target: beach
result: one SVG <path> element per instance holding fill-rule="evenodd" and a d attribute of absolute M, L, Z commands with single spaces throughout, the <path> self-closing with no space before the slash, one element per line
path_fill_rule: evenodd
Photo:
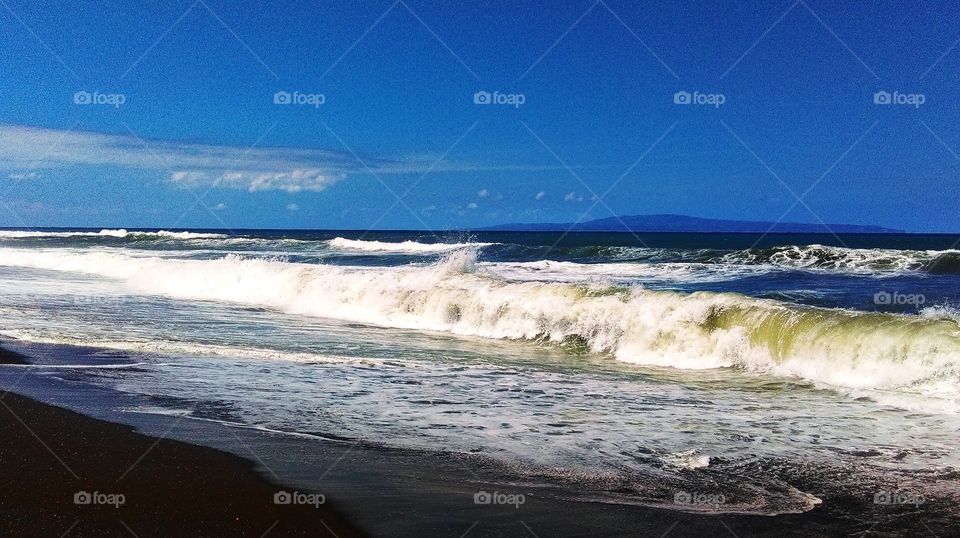
<path fill-rule="evenodd" d="M 652 234 L 641 244 L 622 234 L 488 233 L 435 238 L 419 233 L 274 232 L 63 230 L 0 232 L 0 330 L 7 361 L 0 368 L 0 389 L 10 391 L 8 413 L 10 481 L 10 526 L 37 520 L 66 532 L 63 514 L 91 515 L 91 529 L 151 535 L 181 525 L 174 534 L 204 534 L 203 525 L 226 525 L 209 534 L 261 535 L 276 521 L 275 536 L 330 529 L 340 536 L 564 536 L 677 535 L 798 536 L 870 533 L 891 536 L 946 534 L 959 523 L 957 364 L 960 353 L 955 314 L 946 306 L 958 298 L 951 237 L 853 235 L 833 246 L 827 236 Z"/>
<path fill-rule="evenodd" d="M 845 469 L 816 469 L 784 466 L 794 486 L 817 493 L 823 502 L 808 512 L 775 516 L 741 515 L 705 510 L 668 509 L 632 504 L 578 500 L 577 489 L 541 476 L 536 482 L 496 463 L 458 454 L 390 449 L 378 444 L 348 444 L 300 437 L 268 435 L 213 423 L 141 423 L 142 427 L 165 434 L 166 439 L 135 433 L 130 426 L 98 420 L 10 392 L 2 392 L 0 422 L 4 442 L 0 447 L 0 461 L 15 469 L 3 475 L 0 528 L 7 534 L 22 536 L 344 536 L 717 536 L 829 536 L 869 532 L 870 536 L 915 536 L 926 531 L 945 537 L 960 524 L 956 502 L 946 498 L 926 499 L 923 506 L 890 507 L 874 504 L 871 492 L 878 484 L 863 483 Z M 327 501 L 318 507 L 273 504 L 274 494 L 306 486 L 302 493 L 325 491 Z M 524 496 L 520 505 L 478 505 L 473 500 L 477 490 Z M 74 495 L 83 492 L 124 496 L 121 505 L 76 505 Z M 28 391 L 63 392 L 47 380 L 21 380 Z M 930 483 L 946 493 L 957 485 L 956 473 L 933 477 Z M 216 450 L 173 439 L 186 438 L 222 448 Z M 4 357 L 29 361 L 29 357 L 4 351 Z M 277 486 L 277 474 L 291 483 Z"/>
<path fill-rule="evenodd" d="M 960 211 L 960 98 L 959 3 L 789 1 L 775 2 L 432 2 L 392 0 L 289 3 L 212 0 L 137 3 L 0 0 L 4 76 L 0 77 L 0 536 L 499 538 L 744 537 L 960 537 Z"/>
<path fill-rule="evenodd" d="M 3 440 L 0 459 L 6 470 L 0 480 L 0 532 L 9 536 L 341 536 L 363 536 L 357 529 L 347 524 L 335 509 L 327 505 L 275 505 L 274 496 L 281 488 L 256 474 L 253 463 L 220 451 L 167 439 L 153 438 L 135 432 L 130 427 L 97 420 L 6 391 L 0 394 L 0 434 Z M 5 351 L 5 360 L 23 358 Z"/>

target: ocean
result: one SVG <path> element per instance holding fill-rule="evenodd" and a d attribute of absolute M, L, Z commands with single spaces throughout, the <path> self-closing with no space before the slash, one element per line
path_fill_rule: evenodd
<path fill-rule="evenodd" d="M 34 368 L 41 375 L 122 393 L 134 402 L 123 413 L 184 416 L 285 433 L 473 455 L 542 480 L 571 484 L 580 498 L 632 503 L 643 496 L 639 477 L 681 481 L 697 469 L 730 479 L 725 511 L 768 514 L 806 511 L 819 502 L 813 495 L 784 485 L 786 467 L 842 468 L 861 476 L 893 476 L 904 487 L 928 472 L 959 466 L 956 441 L 960 426 L 960 254 L 957 235 L 890 235 L 698 234 L 419 232 L 0 230 L 0 335 L 19 341 L 103 349 L 81 361 L 49 356 Z M 749 485 L 743 484 L 744 469 L 754 469 Z"/>

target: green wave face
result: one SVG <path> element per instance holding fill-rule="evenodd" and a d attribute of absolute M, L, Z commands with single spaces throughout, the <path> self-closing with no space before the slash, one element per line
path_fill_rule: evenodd
<path fill-rule="evenodd" d="M 731 303 L 713 306 L 700 326 L 705 334 L 741 332 L 752 349 L 769 360 L 771 369 L 841 386 L 886 389 L 919 389 L 926 383 L 946 382 L 960 388 L 960 327 L 954 320 L 830 309 L 809 308 L 743 298 Z M 744 357 L 741 366 L 758 368 L 763 366 Z"/>
<path fill-rule="evenodd" d="M 241 303 L 293 314 L 331 318 L 398 328 L 438 331 L 490 338 L 535 340 L 561 345 L 578 352 L 608 353 L 624 362 L 686 369 L 732 367 L 795 377 L 835 387 L 911 393 L 946 401 L 955 409 L 960 387 L 960 336 L 954 320 L 807 307 L 731 293 L 652 291 L 639 287 L 619 287 L 596 284 L 506 280 L 477 263 L 475 252 L 459 251 L 434 264 L 381 267 L 357 267 L 293 263 L 274 259 L 249 259 L 233 253 L 218 259 L 190 260 L 135 256 L 103 251 L 87 253 L 1 249 L 0 264 L 93 274 L 116 280 L 131 292 L 185 299 Z"/>

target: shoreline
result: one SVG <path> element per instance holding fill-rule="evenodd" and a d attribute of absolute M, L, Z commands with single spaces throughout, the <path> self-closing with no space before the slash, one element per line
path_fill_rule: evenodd
<path fill-rule="evenodd" d="M 139 434 L 132 427 L 96 419 L 4 390 L 0 395 L 0 460 L 5 470 L 0 479 L 0 534 L 15 536 L 186 536 L 190 535 L 225 536 L 359 536 L 363 535 L 330 505 L 286 505 L 273 503 L 275 493 L 286 490 L 267 481 L 255 470 L 253 462 L 212 448 Z M 3 352 L 4 363 L 11 357 Z"/>
<path fill-rule="evenodd" d="M 746 486 L 773 467 L 792 486 L 824 501 L 806 512 L 772 515 L 684 510 L 668 503 L 626 502 L 592 496 L 585 477 L 561 480 L 477 455 L 392 447 L 384 444 L 313 438 L 176 416 L 124 412 L 133 402 L 125 394 L 16 367 L 0 369 L 0 398 L 79 476 L 91 479 L 79 488 L 75 479 L 9 411 L 0 406 L 4 439 L 17 439 L 0 443 L 0 462 L 7 463 L 0 503 L 0 530 L 30 535 L 36 521 L 49 521 L 40 535 L 61 535 L 78 517 L 66 522 L 61 514 L 91 517 L 95 535 L 129 535 L 121 520 L 140 536 L 198 534 L 196 529 L 223 514 L 239 509 L 244 520 L 222 523 L 236 536 L 261 536 L 274 521 L 285 521 L 289 529 L 274 528 L 268 535 L 327 535 L 318 518 L 341 536 L 393 536 L 518 536 L 566 536 L 674 535 L 714 536 L 732 532 L 740 536 L 800 536 L 869 533 L 882 536 L 908 536 L 931 531 L 943 535 L 960 523 L 958 505 L 935 498 L 921 506 L 878 506 L 872 498 L 878 487 L 894 485 L 896 476 L 881 483 L 864 480 L 854 468 L 820 468 L 816 462 L 758 461 L 753 465 L 728 467 L 723 461 L 706 469 L 685 471 L 682 475 L 707 487 L 720 479 Z M 97 350 L 6 340 L 0 346 L 13 348 L 0 356 L 18 358 L 21 364 L 44 364 L 53 356 L 88 362 Z M 282 489 L 272 484 L 283 484 L 286 491 L 324 492 L 327 502 L 319 508 L 274 505 L 272 495 Z M 120 508 L 74 505 L 72 495 L 79 491 L 125 493 L 128 501 Z M 153 444 L 157 444 L 136 467 L 144 473 L 138 490 L 119 488 L 116 476 Z M 476 504 L 475 497 L 480 491 L 526 496 L 521 506 Z M 669 481 L 651 477 L 621 484 L 636 492 L 664 490 L 665 497 L 674 498 Z M 955 472 L 933 477 L 931 485 L 957 492 L 960 479 Z M 136 521 L 134 499 L 153 501 Z M 88 535 L 78 524 L 67 536 Z M 124 488 L 135 475 L 133 471 L 119 482 Z M 223 477 L 243 483 L 236 489 Z M 159 466 L 146 465 L 162 455 Z"/>

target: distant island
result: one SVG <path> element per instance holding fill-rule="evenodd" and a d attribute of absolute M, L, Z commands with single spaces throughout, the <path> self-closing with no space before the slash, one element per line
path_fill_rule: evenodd
<path fill-rule="evenodd" d="M 576 223 L 518 223 L 493 226 L 479 229 L 483 231 L 545 231 L 616 232 L 678 232 L 711 233 L 836 233 L 856 234 L 873 233 L 879 234 L 904 233 L 904 231 L 869 225 L 833 224 L 816 224 L 789 222 L 775 223 L 771 222 L 712 219 L 670 214 L 659 214 L 655 215 L 640 215 L 604 218 Z"/>

